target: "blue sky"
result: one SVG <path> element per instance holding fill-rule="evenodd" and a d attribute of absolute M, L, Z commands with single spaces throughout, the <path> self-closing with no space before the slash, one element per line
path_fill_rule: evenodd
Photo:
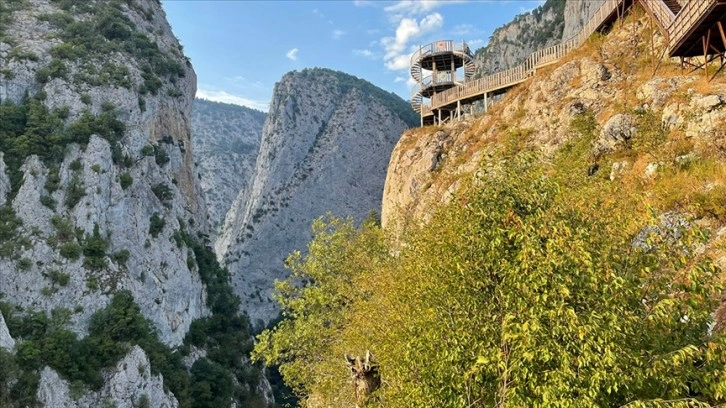
<path fill-rule="evenodd" d="M 473 50 L 485 45 L 494 29 L 509 21 L 516 15 L 541 5 L 544 0 L 505 0 L 471 1 L 462 0 L 398 1 L 249 1 L 163 0 L 163 5 L 174 32 L 184 46 L 186 55 L 190 57 L 198 77 L 198 97 L 246 106 L 266 111 L 276 82 L 287 72 L 312 67 L 323 67 L 347 72 L 408 99 L 411 86 L 408 70 L 409 55 L 414 47 L 442 39 L 467 41 Z"/>

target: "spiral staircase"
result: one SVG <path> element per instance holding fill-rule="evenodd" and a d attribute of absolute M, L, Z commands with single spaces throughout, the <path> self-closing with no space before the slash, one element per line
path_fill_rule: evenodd
<path fill-rule="evenodd" d="M 468 46 L 465 42 L 457 42 L 446 40 L 435 42 L 422 46 L 412 55 L 410 65 L 410 74 L 417 83 L 411 95 L 410 101 L 413 109 L 422 116 L 423 123 L 424 116 L 431 115 L 430 104 L 425 103 L 424 99 L 428 99 L 436 94 L 460 85 L 472 79 L 476 70 L 473 57 Z"/>

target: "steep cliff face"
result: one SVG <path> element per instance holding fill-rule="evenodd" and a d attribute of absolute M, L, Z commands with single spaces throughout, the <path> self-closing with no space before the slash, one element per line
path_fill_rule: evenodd
<path fill-rule="evenodd" d="M 328 212 L 361 220 L 370 212 L 379 209 L 385 171 L 390 153 L 401 131 L 416 123 L 417 119 L 404 101 L 361 80 L 342 73 L 321 69 L 312 69 L 288 74 L 276 85 L 269 114 L 263 130 L 263 136 L 253 178 L 249 188 L 239 194 L 227 216 L 222 234 L 216 245 L 216 252 L 229 266 L 236 292 L 243 300 L 243 307 L 253 319 L 269 320 L 278 312 L 270 297 L 274 280 L 286 276 L 283 261 L 292 250 L 303 248 L 311 236 L 310 227 L 312 220 Z"/>
<path fill-rule="evenodd" d="M 14 126 L 22 127 L 11 141 L 7 134 L 3 144 L 4 164 L 1 180 L 13 179 L 13 183 L 1 182 L 2 197 L 11 207 L 20 222 L 13 239 L 23 243 L 0 258 L 0 288 L 6 299 L 22 307 L 51 311 L 56 308 L 76 310 L 71 322 L 82 333 L 91 314 L 106 304 L 114 291 L 129 288 L 146 316 L 156 324 L 164 342 L 179 345 L 192 320 L 205 314 L 204 290 L 197 271 L 187 265 L 187 248 L 174 245 L 168 238 L 185 223 L 191 232 L 207 232 L 205 202 L 195 174 L 190 143 L 189 118 L 197 80 L 170 28 L 158 1 L 76 3 L 38 0 L 8 3 L 12 8 L 0 39 L 0 58 L 3 76 L 0 80 L 0 99 L 20 106 Z M 70 276 L 62 285 L 52 278 L 59 273 Z M 94 239 L 100 245 L 95 254 L 88 246 Z"/>
<path fill-rule="evenodd" d="M 21 316 L 47 316 L 53 326 L 38 326 L 50 334 L 69 329 L 81 338 L 88 333 L 91 316 L 109 304 L 118 292 L 129 293 L 164 345 L 180 345 L 193 320 L 208 315 L 206 293 L 189 239 L 181 238 L 208 234 L 206 206 L 193 161 L 189 122 L 197 79 L 167 21 L 160 2 L 154 0 L 104 1 L 27 0 L 0 2 L 0 226 L 0 293 L 3 310 L 15 314 L 10 330 L 0 330 L 3 347 L 13 344 L 9 335 L 14 335 L 16 349 L 34 350 L 38 345 L 19 323 Z M 146 376 L 138 384 L 153 406 L 172 405 L 157 374 L 148 377 L 148 360 L 142 351 L 134 350 L 123 361 L 135 361 L 131 376 Z M 120 371 L 105 379 L 107 389 L 79 406 L 95 406 L 108 399 L 122 407 L 137 403 L 142 391 L 127 389 L 131 385 Z M 62 389 L 62 383 L 43 370 L 43 388 L 36 397 L 48 406 L 76 406 L 55 403 L 54 390 Z M 41 359 L 72 362 L 75 357 L 56 350 Z M 38 370 L 32 363 L 23 369 Z M 30 398 L 30 388 L 22 396 Z"/>
<path fill-rule="evenodd" d="M 477 67 L 477 75 L 482 75 L 499 71 L 510 68 L 520 63 L 536 50 L 554 45 L 576 34 L 603 2 L 602 0 L 582 1 L 547 0 L 543 5 L 529 12 L 519 15 L 511 22 L 495 30 L 486 46 L 476 51 L 475 56 Z"/>
<path fill-rule="evenodd" d="M 192 141 L 195 163 L 200 175 L 200 184 L 204 191 L 209 213 L 210 231 L 216 235 L 221 227 L 227 212 L 238 194 L 246 189 L 251 178 L 260 144 L 262 129 L 266 115 L 262 112 L 240 106 L 197 99 L 193 102 L 191 125 Z"/>

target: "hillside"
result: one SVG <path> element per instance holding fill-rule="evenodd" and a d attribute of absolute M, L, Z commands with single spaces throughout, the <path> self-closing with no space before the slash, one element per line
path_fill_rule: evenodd
<path fill-rule="evenodd" d="M 314 224 L 315 236 L 304 253 L 290 258 L 293 277 L 277 286 L 283 312 L 290 317 L 260 336 L 254 357 L 280 365 L 283 376 L 312 407 L 357 405 L 448 407 L 495 406 L 716 406 L 724 403 L 726 343 L 723 306 L 719 306 L 726 262 L 726 80 L 722 74 L 709 83 L 700 74 L 689 75 L 669 60 L 654 75 L 647 16 L 638 8 L 608 35 L 594 35 L 584 46 L 507 93 L 486 115 L 443 126 L 406 130 L 392 153 L 382 202 L 382 229 L 373 220 L 362 223 L 327 216 Z M 361 360 L 370 351 L 373 364 L 361 364 Z M 664 39 L 655 32 L 657 47 Z"/>
<path fill-rule="evenodd" d="M 283 261 L 291 251 L 304 245 L 311 238 L 310 225 L 313 219 L 331 211 L 361 220 L 371 212 L 379 209 L 388 158 L 401 132 L 418 121 L 408 104 L 398 97 L 357 78 L 340 72 L 316 68 L 286 74 L 275 87 L 250 187 L 239 194 L 227 215 L 222 233 L 216 244 L 216 252 L 230 270 L 236 292 L 243 300 L 243 308 L 252 318 L 267 321 L 277 316 L 278 311 L 270 297 L 274 281 L 287 276 Z"/>
<path fill-rule="evenodd" d="M 201 177 L 200 184 L 205 194 L 209 215 L 210 229 L 215 236 L 221 228 L 226 214 L 238 194 L 246 189 L 251 178 L 260 144 L 262 130 L 266 115 L 262 112 L 240 106 L 199 99 L 195 99 L 192 106 L 191 127 L 191 138 L 195 163 Z"/>

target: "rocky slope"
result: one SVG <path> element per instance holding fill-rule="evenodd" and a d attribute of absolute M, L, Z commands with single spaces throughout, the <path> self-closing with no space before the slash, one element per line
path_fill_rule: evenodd
<path fill-rule="evenodd" d="M 665 63 L 653 78 L 648 44 L 647 18 L 642 11 L 636 11 L 625 26 L 602 39 L 592 40 L 565 60 L 540 72 L 530 80 L 510 91 L 500 104 L 481 117 L 469 118 L 441 129 L 429 127 L 406 131 L 392 153 L 382 204 L 382 222 L 385 227 L 404 231 L 409 223 L 425 223 L 437 205 L 451 200 L 468 183 L 476 180 L 476 173 L 496 167 L 490 158 L 501 156 L 502 151 L 533 150 L 543 162 L 550 163 L 556 155 L 572 151 L 568 168 L 551 171 L 581 171 L 583 182 L 599 186 L 589 200 L 628 200 L 639 196 L 638 208 L 651 208 L 661 214 L 675 213 L 696 219 L 697 223 L 711 231 L 711 241 L 704 247 L 722 269 L 726 268 L 726 214 L 722 211 L 726 179 L 724 172 L 726 137 L 723 130 L 726 119 L 726 81 L 722 75 L 709 83 L 700 75 L 687 76 L 674 61 Z M 656 32 L 656 47 L 665 43 Z"/>
<path fill-rule="evenodd" d="M 486 46 L 476 51 L 475 58 L 477 66 L 477 76 L 510 68 L 522 62 L 533 52 L 539 49 L 554 45 L 576 34 L 602 4 L 602 0 L 581 1 L 547 0 L 544 4 L 529 12 L 519 15 L 511 22 L 495 30 Z"/>
<path fill-rule="evenodd" d="M 66 0 L 0 1 L 0 271 L 0 358 L 0 406 L 102 406 L 189 406 L 201 393 L 192 390 L 205 379 L 192 380 L 194 369 L 215 371 L 215 382 L 230 385 L 206 397 L 228 399 L 233 389 L 240 401 L 254 399 L 259 370 L 237 364 L 249 341 L 245 318 L 228 313 L 221 319 L 235 330 L 222 336 L 235 346 L 225 345 L 227 358 L 250 375 L 231 380 L 221 357 L 203 358 L 206 348 L 220 347 L 224 324 L 197 324 L 192 344 L 203 350 L 185 367 L 172 347 L 180 345 L 195 321 L 236 309 L 236 300 L 229 291 L 225 272 L 217 267 L 210 251 L 204 251 L 204 237 L 209 235 L 207 208 L 192 154 L 190 120 L 197 79 L 157 0 L 117 0 L 77 2 Z M 174 374 L 163 379 L 160 372 Z"/>
<path fill-rule="evenodd" d="M 379 208 L 384 178 L 390 152 L 402 130 L 416 123 L 417 118 L 403 100 L 354 77 L 325 69 L 310 69 L 288 74 L 276 85 L 269 114 L 263 130 L 262 141 L 250 187 L 238 196 L 227 216 L 222 234 L 216 245 L 216 252 L 230 268 L 235 289 L 243 300 L 243 307 L 253 319 L 271 320 L 277 313 L 276 306 L 270 298 L 274 280 L 287 276 L 283 261 L 291 251 L 304 248 L 311 236 L 310 224 L 313 220 L 329 211 L 360 220 Z"/>
<path fill-rule="evenodd" d="M 226 214 L 235 198 L 240 192 L 246 190 L 253 171 L 259 147 L 265 117 L 265 113 L 240 106 L 199 99 L 195 99 L 192 108 L 191 129 L 194 160 L 200 175 L 200 183 L 207 201 L 211 231 L 215 235 L 222 225 Z"/>

